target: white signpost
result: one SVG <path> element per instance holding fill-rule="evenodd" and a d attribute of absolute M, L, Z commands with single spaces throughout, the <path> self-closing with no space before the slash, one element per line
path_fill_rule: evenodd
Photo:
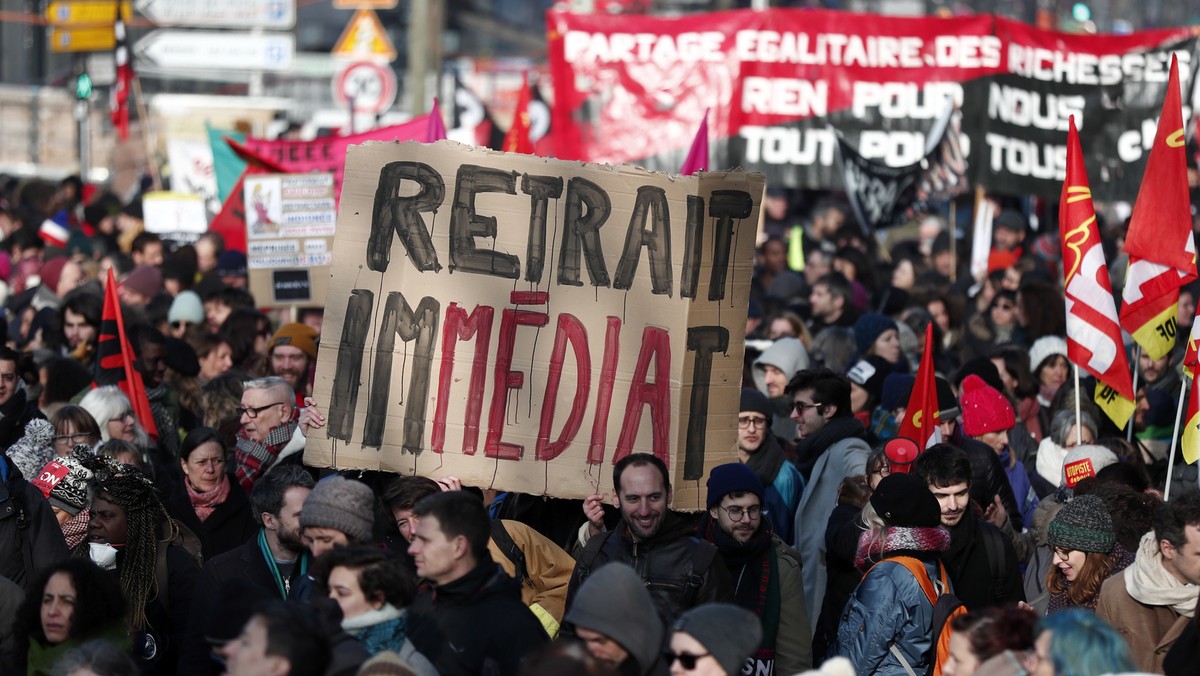
<path fill-rule="evenodd" d="M 295 59 L 295 40 L 293 34 L 207 31 L 157 30 L 140 40 L 134 47 L 135 56 L 140 62 L 164 68 L 217 70 L 224 69 L 267 71 L 282 71 L 292 69 Z"/>
<path fill-rule="evenodd" d="M 177 25 L 244 28 L 291 29 L 296 23 L 296 0 L 136 0 L 133 5 L 137 11 L 155 23 L 161 25 Z"/>
<path fill-rule="evenodd" d="M 377 115 L 387 110 L 393 103 L 397 93 L 397 81 L 394 73 L 389 65 L 372 62 L 357 62 L 348 65 L 334 76 L 333 83 L 333 92 L 335 99 L 341 106 L 348 107 L 352 100 L 355 112 Z"/>

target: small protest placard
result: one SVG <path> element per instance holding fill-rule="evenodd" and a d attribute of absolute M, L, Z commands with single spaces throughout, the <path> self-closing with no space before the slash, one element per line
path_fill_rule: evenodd
<path fill-rule="evenodd" d="M 246 207 L 247 259 L 251 291 L 256 298 L 270 301 L 270 305 L 315 305 L 323 301 L 332 257 L 332 241 L 336 223 L 333 174 L 275 174 L 247 175 L 244 180 L 244 195 Z"/>

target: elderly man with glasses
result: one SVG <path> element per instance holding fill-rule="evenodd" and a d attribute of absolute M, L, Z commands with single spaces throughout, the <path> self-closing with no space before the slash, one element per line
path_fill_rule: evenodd
<path fill-rule="evenodd" d="M 274 466 L 292 459 L 298 462 L 305 443 L 305 433 L 309 427 L 320 427 L 324 425 L 324 417 L 311 405 L 307 408 L 297 408 L 293 389 L 284 378 L 272 376 L 246 381 L 239 409 L 241 428 L 238 433 L 234 460 L 236 477 L 245 490 L 250 491 L 256 480 Z"/>
<path fill-rule="evenodd" d="M 796 422 L 800 440 L 796 450 L 798 468 L 806 481 L 795 516 L 795 532 L 794 545 L 802 556 L 805 599 L 811 626 L 815 626 L 827 586 L 827 570 L 824 564 L 826 547 L 825 534 L 830 516 L 836 505 L 839 487 L 846 476 L 863 475 L 870 449 L 866 441 L 866 428 L 853 414 L 850 402 L 850 383 L 848 379 L 827 369 L 799 371 L 789 383 L 787 391 L 793 400 L 792 420 Z"/>
<path fill-rule="evenodd" d="M 761 641 L 751 656 L 755 663 L 750 673 L 794 673 L 807 670 L 812 666 L 812 633 L 805 606 L 801 575 L 800 554 L 785 543 L 773 530 L 773 520 L 768 517 L 765 505 L 766 493 L 756 472 L 747 464 L 732 463 L 713 467 L 707 482 L 707 513 L 703 514 L 697 529 L 698 535 L 714 544 L 731 577 L 735 582 L 734 603 L 754 613 L 762 628 Z"/>

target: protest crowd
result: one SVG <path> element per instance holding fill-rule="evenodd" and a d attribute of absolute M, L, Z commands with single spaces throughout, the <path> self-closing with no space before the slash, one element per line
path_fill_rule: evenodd
<path fill-rule="evenodd" d="M 1160 246 L 1175 231 L 1146 229 L 1149 198 L 1125 211 L 1091 198 L 1072 120 L 1062 203 L 985 192 L 916 204 L 891 227 L 865 221 L 852 193 L 767 187 L 762 197 L 701 178 L 687 184 L 688 225 L 708 233 L 757 212 L 753 273 L 742 276 L 727 250 L 724 269 L 690 237 L 680 266 L 642 220 L 673 227 L 649 177 L 637 190 L 637 214 L 610 284 L 595 214 L 624 196 L 610 185 L 569 179 L 564 202 L 576 205 L 574 267 L 558 253 L 557 284 L 582 288 L 581 256 L 594 294 L 651 284 L 655 302 L 721 302 L 727 308 L 746 297 L 743 363 L 723 389 L 687 380 L 689 403 L 661 436 L 705 439 L 723 414 L 728 444 L 700 449 L 683 474 L 661 450 L 660 430 L 639 432 L 645 402 L 656 425 L 666 407 L 670 344 L 646 327 L 635 369 L 650 396 L 611 408 L 612 417 L 639 416 L 618 438 L 594 422 L 588 471 L 605 473 L 594 494 L 578 500 L 545 493 L 522 493 L 425 465 L 395 472 L 313 461 L 328 445 L 474 457 L 482 428 L 481 459 L 534 463 L 505 432 L 510 393 L 527 384 L 512 363 L 516 326 L 545 326 L 550 314 L 504 308 L 497 333 L 509 360 L 476 354 L 468 399 L 494 387 L 486 423 L 479 402 L 466 402 L 461 449 L 445 430 L 457 339 L 488 347 L 483 313 L 448 302 L 441 334 L 435 295 L 408 298 L 383 282 L 390 262 L 418 267 L 431 288 L 503 276 L 514 305 L 550 305 L 532 233 L 526 263 L 473 242 L 497 236 L 496 217 L 476 213 L 475 191 L 517 194 L 513 156 L 408 144 L 428 164 L 388 162 L 392 147 L 351 147 L 338 229 L 344 233 L 347 200 L 374 201 L 368 242 L 332 243 L 330 289 L 351 289 L 339 251 L 365 248 L 378 298 L 356 285 L 346 306 L 278 305 L 256 293 L 249 258 L 214 229 L 185 244 L 147 228 L 142 189 L 130 199 L 80 182 L 0 179 L 0 674 L 111 676 L 674 675 L 1094 676 L 1125 673 L 1191 675 L 1200 657 L 1200 403 L 1192 383 L 1200 296 L 1190 204 L 1182 238 Z M 523 173 L 521 223 L 540 224 L 544 250 L 548 203 L 565 191 L 549 163 L 543 174 Z M 614 349 L 594 395 L 579 363 L 568 427 L 630 377 Z M 559 314 L 549 381 L 563 381 L 563 353 L 589 350 L 581 320 Z M 1180 163 L 1174 175 L 1151 159 L 1146 185 L 1197 186 L 1196 169 Z M 451 191 L 456 213 L 436 236 L 420 219 L 436 209 Z M 392 381 L 362 367 L 363 351 L 375 347 L 396 365 Z M 254 192 L 243 205 L 262 230 L 276 226 Z M 627 318 L 623 309 L 603 338 L 605 365 Z M 527 453 L 548 466 L 571 438 L 550 454 L 547 433 Z M 1149 285 L 1148 260 L 1176 278 L 1174 287 Z M 1146 256 L 1155 247 L 1185 253 L 1181 267 Z M 399 381 L 409 386 L 403 415 L 388 409 Z M 686 321 L 689 377 L 702 354 Z M 552 427 L 557 390 L 548 387 L 541 425 Z M 385 317 L 378 339 L 368 324 L 377 300 Z M 359 417 L 374 442 L 349 443 Z M 727 335 L 706 354 L 741 352 Z M 417 196 L 396 193 L 401 179 L 418 182 Z M 444 278 L 436 247 L 451 240 Z M 432 379 L 435 335 L 441 371 Z M 636 271 L 644 246 L 650 271 Z"/>

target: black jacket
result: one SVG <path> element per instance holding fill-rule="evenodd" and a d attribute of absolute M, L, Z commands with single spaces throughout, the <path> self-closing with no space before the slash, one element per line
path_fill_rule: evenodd
<path fill-rule="evenodd" d="M 994 496 L 999 495 L 1012 524 L 1023 524 L 1023 517 L 1003 465 L 997 453 L 989 446 L 980 441 L 965 436 L 955 443 L 966 452 L 972 469 L 972 478 L 970 494 L 971 499 L 977 503 L 981 509 L 986 510 L 992 503 Z"/>
<path fill-rule="evenodd" d="M 24 436 L 26 426 L 32 419 L 46 419 L 44 415 L 39 408 L 36 401 L 28 401 L 26 391 L 22 389 L 16 391 L 8 401 L 0 409 L 0 450 L 6 451 L 14 443 Z"/>
<path fill-rule="evenodd" d="M 211 649 L 205 637 L 205 629 L 209 622 L 209 617 L 218 602 L 222 583 L 228 579 L 240 577 L 258 586 L 273 597 L 283 600 L 258 543 L 257 533 L 238 547 L 207 561 L 200 572 L 182 652 L 179 674 L 203 675 L 216 676 L 222 672 L 221 666 L 211 658 Z M 301 576 L 299 565 L 294 567 L 290 582 L 294 584 Z"/>
<path fill-rule="evenodd" d="M 237 480 L 231 477 L 228 499 L 216 507 L 207 520 L 201 522 L 191 504 L 184 478 L 174 485 L 170 494 L 163 502 L 169 515 L 179 520 L 201 539 L 204 560 L 208 561 L 238 547 L 257 534 L 258 528 L 253 519 L 249 499 Z"/>
<path fill-rule="evenodd" d="M 489 556 L 472 570 L 457 580 L 442 586 L 424 585 L 410 608 L 409 637 L 416 649 L 432 662 L 441 676 L 488 674 L 514 676 L 519 673 L 521 660 L 547 641 L 548 637 L 537 619 L 522 602 L 519 582 L 505 573 Z"/>
<path fill-rule="evenodd" d="M 956 596 L 972 611 L 991 606 L 1025 601 L 1020 571 L 1014 547 L 1011 542 L 998 528 L 978 517 L 969 505 L 961 521 L 949 531 L 951 535 L 951 547 L 941 556 L 953 584 Z"/>
<path fill-rule="evenodd" d="M 632 540 L 628 528 L 622 520 L 614 530 L 594 536 L 579 555 L 568 588 L 565 611 L 569 611 L 576 592 L 588 575 L 606 563 L 617 561 L 630 565 L 645 582 L 659 612 L 668 625 L 686 610 L 707 602 L 733 602 L 733 585 L 726 567 L 718 555 L 714 545 L 695 536 L 695 526 L 671 512 L 667 512 L 658 533 L 649 540 L 637 542 Z"/>
<path fill-rule="evenodd" d="M 0 456 L 8 481 L 0 481 L 0 575 L 24 586 L 32 580 L 38 570 L 70 556 L 61 529 L 45 496 L 36 488 L 25 480 L 18 469 L 6 456 Z M 28 571 L 27 560 L 33 569 Z"/>
<path fill-rule="evenodd" d="M 166 546 L 167 590 L 165 594 L 160 590 L 147 601 L 145 608 L 147 626 L 145 632 L 150 637 L 144 642 L 141 636 L 134 639 L 134 650 L 141 658 L 142 673 L 152 673 L 162 675 L 176 674 L 185 634 L 188 626 L 197 578 L 200 571 L 199 566 L 192 554 L 182 547 L 173 544 Z M 116 575 L 119 574 L 122 557 L 118 552 Z M 151 648 L 148 640 L 154 641 Z"/>

